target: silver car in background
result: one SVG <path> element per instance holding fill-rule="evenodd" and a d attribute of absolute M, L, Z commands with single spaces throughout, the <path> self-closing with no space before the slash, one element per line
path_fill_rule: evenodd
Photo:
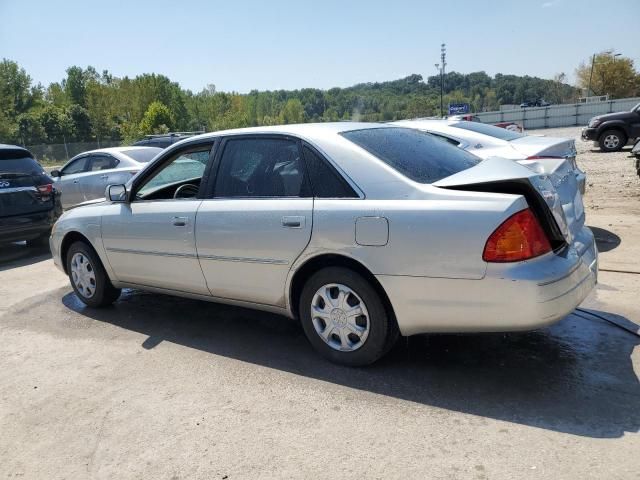
<path fill-rule="evenodd" d="M 87 306 L 98 307 L 113 303 L 125 287 L 256 308 L 298 318 L 311 344 L 330 361 L 356 366 L 372 363 L 391 348 L 398 336 L 434 332 L 479 332 L 535 329 L 553 323 L 570 313 L 594 287 L 597 275 L 597 252 L 592 232 L 577 220 L 570 229 L 558 195 L 549 178 L 508 159 L 492 158 L 485 161 L 431 134 L 391 125 L 344 122 L 229 130 L 190 138 L 169 147 L 126 185 L 109 185 L 106 200 L 66 211 L 54 226 L 50 244 L 56 266 L 68 274 L 75 293 Z"/>
<path fill-rule="evenodd" d="M 584 195 L 586 180 L 586 174 L 577 166 L 575 140 L 571 139 L 521 133 L 492 125 L 475 122 L 463 121 L 455 119 L 440 120 L 422 119 L 396 121 L 392 124 L 418 129 L 439 135 L 462 148 L 484 159 L 496 156 L 511 159 L 536 169 L 541 173 L 551 174 L 557 172 L 561 175 L 570 171 L 575 175 L 578 189 Z M 555 168 L 558 164 L 557 159 L 566 159 L 567 164 L 560 172 Z"/>
<path fill-rule="evenodd" d="M 106 185 L 126 183 L 131 177 L 137 173 L 163 149 L 155 147 L 114 147 L 94 150 L 82 153 L 74 157 L 59 170 L 52 170 L 51 175 L 55 180 L 55 188 L 61 192 L 62 205 L 64 209 L 86 201 L 104 197 Z"/>

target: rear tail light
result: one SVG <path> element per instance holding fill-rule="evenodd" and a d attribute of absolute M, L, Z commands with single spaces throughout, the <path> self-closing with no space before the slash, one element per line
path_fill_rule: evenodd
<path fill-rule="evenodd" d="M 537 219 L 531 210 L 527 208 L 511 216 L 494 231 L 486 242 L 482 258 L 487 262 L 513 262 L 525 260 L 539 256 L 552 250 L 549 240 Z"/>
<path fill-rule="evenodd" d="M 41 185 L 36 187 L 40 195 L 46 196 L 51 194 L 53 190 L 53 185 L 51 184 L 44 184 L 46 185 Z"/>

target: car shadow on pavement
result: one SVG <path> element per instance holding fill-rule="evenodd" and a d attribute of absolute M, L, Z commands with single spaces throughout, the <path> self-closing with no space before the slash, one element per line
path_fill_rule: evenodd
<path fill-rule="evenodd" d="M 590 226 L 589 228 L 591 229 L 594 235 L 598 251 L 601 252 L 607 252 L 612 250 L 618 247 L 621 243 L 621 238 L 614 233 L 608 230 L 602 228 Z"/>
<path fill-rule="evenodd" d="M 29 265 L 52 258 L 49 246 L 35 247 L 28 247 L 24 242 L 19 243 L 0 244 L 0 272 L 6 270 Z"/>
<path fill-rule="evenodd" d="M 338 366 L 325 361 L 313 351 L 297 322 L 280 316 L 229 306 L 127 290 L 113 307 L 100 310 L 87 308 L 71 293 L 62 298 L 66 307 L 92 319 L 146 335 L 143 347 L 150 350 L 163 342 L 171 342 L 210 353 L 378 394 L 435 407 L 582 436 L 598 438 L 614 438 L 640 429 L 640 386 L 630 358 L 639 338 L 595 317 L 591 321 L 572 314 L 552 327 L 528 333 L 418 336 L 402 339 L 388 355 L 370 367 L 357 369 Z M 596 310 L 592 311 L 621 323 L 630 323 L 626 318 Z M 591 316 L 583 311 L 577 315 Z"/>

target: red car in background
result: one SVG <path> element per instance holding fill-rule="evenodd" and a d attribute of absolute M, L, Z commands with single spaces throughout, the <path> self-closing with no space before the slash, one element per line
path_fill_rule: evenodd
<path fill-rule="evenodd" d="M 497 127 L 503 128 L 507 130 L 521 133 L 525 131 L 522 125 L 514 122 L 500 122 L 492 124 Z M 476 115 L 470 114 L 466 114 L 464 115 L 456 115 L 448 117 L 449 119 L 456 120 L 460 120 L 478 122 L 482 123 L 480 119 Z"/>

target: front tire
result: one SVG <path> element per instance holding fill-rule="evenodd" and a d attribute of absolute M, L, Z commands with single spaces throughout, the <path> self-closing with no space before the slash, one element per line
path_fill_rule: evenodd
<path fill-rule="evenodd" d="M 110 305 L 120 296 L 121 290 L 114 287 L 111 283 L 98 256 L 90 245 L 84 242 L 80 241 L 72 244 L 67 253 L 66 263 L 68 275 L 75 293 L 82 302 L 91 307 L 104 307 Z"/>
<path fill-rule="evenodd" d="M 328 267 L 317 272 L 308 279 L 301 294 L 299 308 L 299 316 L 306 335 L 312 345 L 319 353 L 332 362 L 348 366 L 363 366 L 371 364 L 383 356 L 394 344 L 398 336 L 397 326 L 375 288 L 364 277 L 350 269 L 339 267 Z"/>
<path fill-rule="evenodd" d="M 619 130 L 606 130 L 600 135 L 599 140 L 599 145 L 601 150 L 605 152 L 614 152 L 619 151 L 625 146 L 627 142 L 627 138 L 625 134 Z"/>

